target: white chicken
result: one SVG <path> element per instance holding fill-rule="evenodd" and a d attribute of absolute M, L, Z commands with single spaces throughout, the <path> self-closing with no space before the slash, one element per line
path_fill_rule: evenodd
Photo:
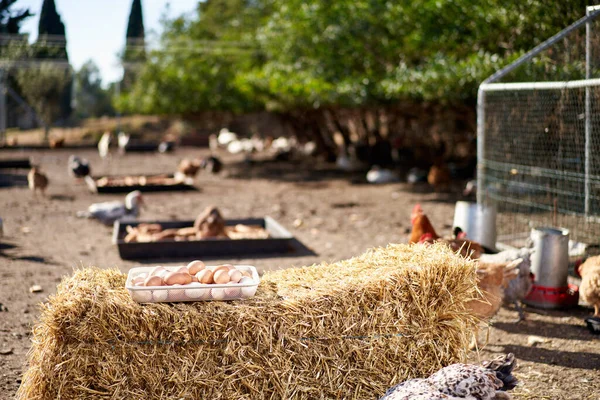
<path fill-rule="evenodd" d="M 98 149 L 100 157 L 104 159 L 105 158 L 109 155 L 110 149 L 110 145 L 112 138 L 111 132 L 105 131 L 98 143 Z"/>
<path fill-rule="evenodd" d="M 426 379 L 413 379 L 399 384 L 389 389 L 380 400 L 439 400 L 443 399 L 450 400 L 466 399 L 477 400 L 508 400 L 512 398 L 506 391 L 514 388 L 518 381 L 511 373 L 516 364 L 513 353 L 504 356 L 500 356 L 490 362 L 484 362 L 482 366 L 463 364 L 453 364 L 443 368 Z"/>
<path fill-rule="evenodd" d="M 367 182 L 375 184 L 380 184 L 394 182 L 398 180 L 396 176 L 392 171 L 388 169 L 382 168 L 376 165 L 374 165 L 368 172 L 366 176 Z"/>
<path fill-rule="evenodd" d="M 77 216 L 81 218 L 91 218 L 96 219 L 106 225 L 111 225 L 117 220 L 135 220 L 140 212 L 140 208 L 144 203 L 141 192 L 139 191 L 133 191 L 126 195 L 124 203 L 119 201 L 114 201 L 98 203 L 95 203 L 89 206 L 87 211 L 82 211 L 77 213 Z"/>

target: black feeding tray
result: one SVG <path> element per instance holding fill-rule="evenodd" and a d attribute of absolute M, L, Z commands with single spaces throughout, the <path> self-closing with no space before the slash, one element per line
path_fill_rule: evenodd
<path fill-rule="evenodd" d="M 27 169 L 31 168 L 30 158 L 25 158 L 27 159 L 10 159 L 0 160 L 0 168 L 23 168 Z"/>
<path fill-rule="evenodd" d="M 115 179 L 125 179 L 125 176 L 106 176 L 102 177 L 93 177 L 86 179 L 87 186 L 92 193 L 126 193 L 137 190 L 144 192 L 175 191 L 197 190 L 192 183 L 180 182 L 169 184 L 150 183 L 143 185 L 139 184 L 131 185 L 112 185 L 98 186 L 97 182 L 102 178 Z M 174 174 L 162 174 L 160 175 L 136 175 L 136 177 L 143 176 L 150 180 L 161 177 L 169 179 L 174 178 Z"/>
<path fill-rule="evenodd" d="M 194 221 L 147 221 L 125 222 L 115 221 L 113 235 L 113 243 L 117 245 L 121 259 L 139 260 L 144 259 L 170 259 L 233 258 L 244 255 L 256 255 L 286 253 L 292 250 L 293 236 L 275 220 L 268 216 L 264 218 L 232 219 L 226 221 L 226 226 L 234 226 L 238 224 L 261 226 L 266 229 L 270 237 L 265 239 L 210 239 L 186 241 L 172 241 L 140 243 L 136 242 L 125 243 L 124 238 L 127 234 L 126 226 L 134 227 L 142 223 L 159 224 L 165 229 L 176 229 L 193 226 Z"/>

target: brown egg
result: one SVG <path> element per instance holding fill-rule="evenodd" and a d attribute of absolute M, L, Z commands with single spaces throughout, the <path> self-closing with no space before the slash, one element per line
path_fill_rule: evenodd
<path fill-rule="evenodd" d="M 183 285 L 191 283 L 191 277 L 188 272 L 184 273 L 176 271 L 172 272 L 171 272 L 165 276 L 164 280 L 167 285 L 174 285 L 176 284 Z"/>
<path fill-rule="evenodd" d="M 177 267 L 176 272 L 182 273 L 185 273 L 190 274 L 188 268 L 186 266 L 182 266 L 178 268 Z"/>
<path fill-rule="evenodd" d="M 203 269 L 196 274 L 197 281 L 203 284 L 212 284 L 213 282 L 213 272 L 209 269 Z"/>
<path fill-rule="evenodd" d="M 145 273 L 144 276 L 141 275 L 134 278 L 133 278 L 131 283 L 135 286 L 141 284 L 143 284 L 146 278 Z"/>
<path fill-rule="evenodd" d="M 244 270 L 242 271 L 241 271 L 243 276 L 247 277 L 252 278 L 252 272 L 248 270 Z"/>
<path fill-rule="evenodd" d="M 164 284 L 163 279 L 159 276 L 148 276 L 144 282 L 144 286 L 163 286 Z"/>
<path fill-rule="evenodd" d="M 216 266 L 208 267 L 212 270 L 213 274 L 217 272 L 219 270 L 224 270 L 228 271 L 233 267 L 231 267 L 228 265 L 218 265 L 220 266 Z"/>
<path fill-rule="evenodd" d="M 241 272 L 239 270 L 235 269 L 232 269 L 228 271 L 228 274 L 230 282 L 237 283 L 240 281 L 243 276 Z"/>
<path fill-rule="evenodd" d="M 213 277 L 214 282 L 217 284 L 225 284 L 229 282 L 230 280 L 229 274 L 229 270 L 227 269 L 220 269 L 216 271 L 215 270 Z"/>
<path fill-rule="evenodd" d="M 158 266 L 156 267 L 150 271 L 149 276 L 159 276 L 162 278 L 169 272 L 167 269 L 161 266 Z"/>
<path fill-rule="evenodd" d="M 197 260 L 190 262 L 187 266 L 187 268 L 190 274 L 193 275 L 197 274 L 198 272 L 206 267 L 204 262 L 203 264 L 203 262 L 199 260 Z"/>

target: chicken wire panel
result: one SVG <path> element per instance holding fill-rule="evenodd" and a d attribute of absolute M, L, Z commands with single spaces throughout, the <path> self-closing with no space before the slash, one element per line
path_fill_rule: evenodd
<path fill-rule="evenodd" d="M 600 201 L 600 158 L 591 156 L 589 167 L 590 192 L 588 198 L 591 218 L 585 218 L 585 148 L 586 144 L 585 121 L 586 87 L 579 88 L 540 90 L 490 91 L 485 93 L 485 135 L 483 167 L 484 175 L 483 201 L 492 201 L 498 205 L 498 234 L 501 241 L 513 244 L 528 236 L 531 227 L 546 226 L 562 226 L 571 230 L 571 238 L 593 244 L 600 235 L 600 217 Z M 600 87 L 589 87 L 591 114 L 591 154 L 597 154 L 600 150 Z"/>
<path fill-rule="evenodd" d="M 572 239 L 595 245 L 600 237 L 600 158 L 596 156 L 600 150 L 600 60 L 600 23 L 598 11 L 588 10 L 593 15 L 581 20 L 544 42 L 511 65 L 491 76 L 481 85 L 478 113 L 479 151 L 479 178 L 478 201 L 495 204 L 498 209 L 497 230 L 499 242 L 518 246 L 526 243 L 532 227 L 553 226 L 569 228 Z"/>

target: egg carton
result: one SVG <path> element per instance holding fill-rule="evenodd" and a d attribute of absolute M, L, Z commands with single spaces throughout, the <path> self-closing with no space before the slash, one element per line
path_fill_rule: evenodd
<path fill-rule="evenodd" d="M 158 286 L 133 286 L 132 280 L 143 273 L 149 274 L 155 267 L 137 267 L 130 269 L 127 277 L 126 288 L 129 292 L 133 300 L 139 303 L 189 302 L 198 301 L 216 301 L 239 300 L 247 299 L 254 296 L 258 287 L 260 280 L 256 268 L 248 265 L 236 265 L 235 268 L 241 271 L 249 271 L 252 276 L 253 283 L 203 284 L 195 282 L 186 285 Z M 163 267 L 170 271 L 174 271 L 181 267 L 167 267 Z"/>

